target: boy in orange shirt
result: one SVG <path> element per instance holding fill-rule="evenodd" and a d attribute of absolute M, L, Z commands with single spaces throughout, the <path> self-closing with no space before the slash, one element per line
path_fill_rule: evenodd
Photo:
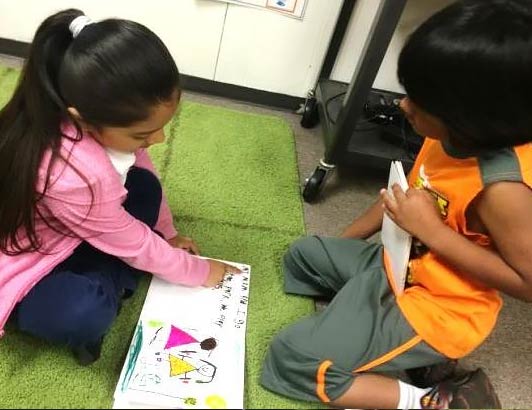
<path fill-rule="evenodd" d="M 411 35 L 400 54 L 398 76 L 408 95 L 401 103 L 404 113 L 418 133 L 427 137 L 409 176 L 410 189 L 405 192 L 395 185 L 392 197 L 383 189 L 379 200 L 344 231 L 341 238 L 307 237 L 293 244 L 284 259 L 285 291 L 304 295 L 333 297 L 324 312 L 304 319 L 285 329 L 274 339 L 264 365 L 261 383 L 271 390 L 297 399 L 320 401 L 340 408 L 500 408 L 500 403 L 487 377 L 481 369 L 465 374 L 455 375 L 423 389 L 385 375 L 389 372 L 430 366 L 463 357 L 480 345 L 492 331 L 502 304 L 498 290 L 524 301 L 532 301 L 532 97 L 532 2 L 524 0 L 457 1 L 431 17 Z M 382 245 L 364 241 L 380 229 L 384 212 L 423 245 L 424 250 L 411 258 L 405 292 L 398 296 L 390 286 L 389 273 L 384 266 Z"/>

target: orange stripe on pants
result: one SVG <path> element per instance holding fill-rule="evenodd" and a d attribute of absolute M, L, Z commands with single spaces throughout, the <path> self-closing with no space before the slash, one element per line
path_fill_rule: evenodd
<path fill-rule="evenodd" d="M 330 400 L 326 393 L 325 386 L 325 374 L 327 370 L 332 364 L 334 362 L 327 360 L 320 364 L 317 374 L 317 382 L 316 393 L 319 399 L 326 403 L 330 402 Z"/>
<path fill-rule="evenodd" d="M 418 334 L 411 339 L 402 345 L 383 355 L 361 367 L 353 371 L 354 373 L 363 372 L 369 370 L 393 359 L 421 342 L 421 338 Z"/>
<path fill-rule="evenodd" d="M 353 371 L 355 373 L 363 372 L 369 370 L 393 359 L 416 345 L 422 341 L 420 336 L 417 335 L 412 338 L 400 346 L 385 354 L 370 362 L 365 365 L 360 367 Z M 325 382 L 325 376 L 328 369 L 333 363 L 331 360 L 326 360 L 320 364 L 317 372 L 316 391 L 317 396 L 323 403 L 330 403 L 330 398 L 327 396 Z"/>

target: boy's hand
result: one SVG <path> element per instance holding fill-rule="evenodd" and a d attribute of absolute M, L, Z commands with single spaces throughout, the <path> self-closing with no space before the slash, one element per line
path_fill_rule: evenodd
<path fill-rule="evenodd" d="M 169 244 L 175 248 L 179 248 L 185 250 L 190 253 L 195 255 L 199 255 L 199 249 L 197 244 L 189 237 L 177 235 L 176 237 L 172 238 L 167 241 Z"/>
<path fill-rule="evenodd" d="M 208 259 L 210 266 L 209 276 L 203 286 L 208 287 L 213 287 L 219 284 L 224 278 L 226 274 L 234 273 L 235 274 L 242 273 L 239 269 L 231 265 L 226 264 L 222 262 L 210 259 Z"/>
<path fill-rule="evenodd" d="M 392 188 L 393 196 L 389 195 L 386 189 L 382 189 L 380 193 L 383 200 L 383 208 L 385 213 L 398 225 L 413 236 L 417 237 L 421 242 L 438 227 L 443 224 L 441 216 L 435 200 L 430 194 L 424 190 L 410 188 L 405 193 L 397 183 Z"/>

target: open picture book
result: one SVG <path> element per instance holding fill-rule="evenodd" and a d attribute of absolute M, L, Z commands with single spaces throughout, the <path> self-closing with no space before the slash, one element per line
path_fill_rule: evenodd
<path fill-rule="evenodd" d="M 411 235 L 396 224 L 384 213 L 381 235 L 381 239 L 384 249 L 388 269 L 391 269 L 394 282 L 395 291 L 397 295 L 402 294 L 404 290 L 412 241 Z M 398 183 L 405 192 L 408 188 L 408 183 L 401 161 L 391 161 L 388 183 L 388 193 L 393 196 L 392 185 Z"/>
<path fill-rule="evenodd" d="M 193 288 L 170 284 L 153 276 L 114 395 L 114 408 L 243 408 L 244 387 L 245 336 L 250 276 L 250 265 L 227 262 L 243 271 L 239 274 L 228 274 L 220 284 L 213 288 Z"/>

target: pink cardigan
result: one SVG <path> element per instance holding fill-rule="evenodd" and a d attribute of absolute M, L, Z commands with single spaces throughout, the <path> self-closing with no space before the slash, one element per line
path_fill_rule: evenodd
<path fill-rule="evenodd" d="M 105 253 L 116 256 L 135 268 L 149 272 L 170 282 L 191 286 L 199 286 L 206 282 L 209 271 L 209 263 L 180 249 L 174 248 L 142 222 L 131 216 L 122 206 L 127 194 L 120 177 L 103 148 L 88 133 L 78 142 L 63 137 L 61 153 L 71 166 L 66 166 L 64 161 L 59 160 L 53 167 L 46 195 L 41 202 L 41 212 L 55 217 L 54 226 L 58 226 L 61 233 L 55 231 L 38 218 L 36 222 L 36 230 L 43 245 L 42 252 L 34 252 L 11 256 L 0 253 L 0 337 L 4 332 L 4 326 L 15 305 L 22 300 L 34 285 L 72 254 L 75 248 L 84 240 Z M 155 228 L 168 239 L 178 234 L 173 226 L 171 212 L 163 195 L 159 218 Z M 146 150 L 140 149 L 136 154 L 135 165 L 156 172 Z M 37 191 L 42 192 L 46 178 L 46 173 L 51 155 L 49 151 L 44 157 L 39 172 Z M 64 125 L 63 132 L 75 138 L 76 130 L 72 125 Z"/>

